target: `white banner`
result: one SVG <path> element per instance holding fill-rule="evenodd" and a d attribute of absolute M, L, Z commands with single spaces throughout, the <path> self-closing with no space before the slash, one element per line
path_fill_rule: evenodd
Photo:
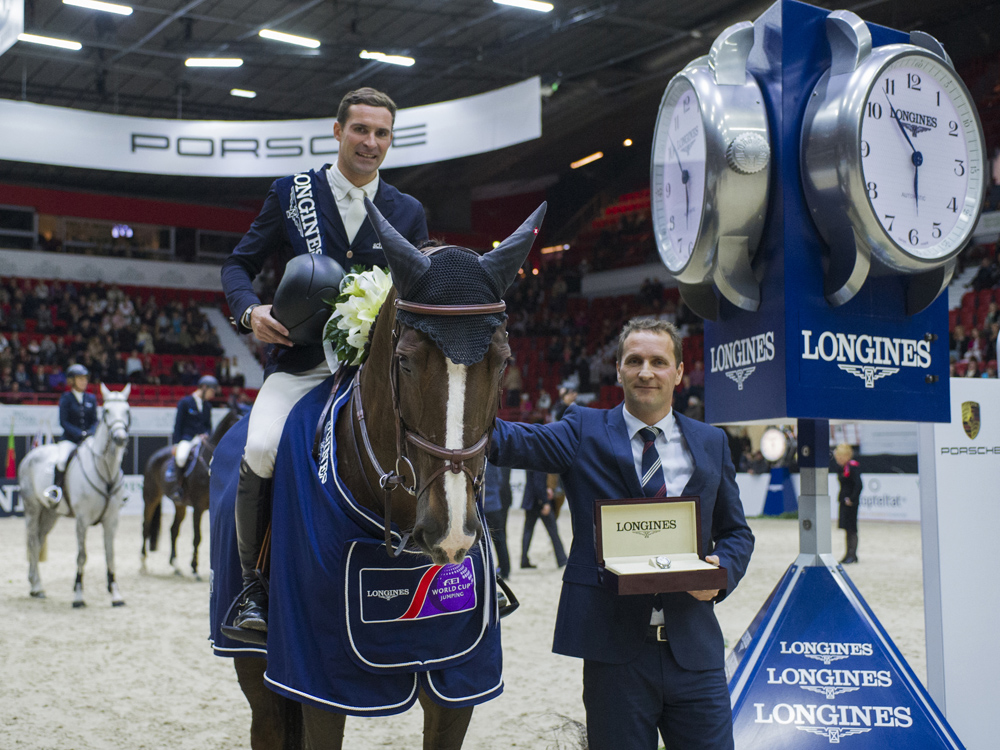
<path fill-rule="evenodd" d="M 59 406 L 21 405 L 0 405 L 0 432 L 4 435 L 8 434 L 13 424 L 13 434 L 33 437 L 39 433 L 52 434 L 57 440 L 63 432 L 59 422 Z M 131 436 L 172 436 L 177 411 L 175 407 L 141 407 L 133 406 L 130 411 L 132 420 L 129 432 Z M 223 406 L 213 408 L 212 415 L 213 426 L 217 426 L 229 410 Z M 192 385 L 191 392 L 196 389 Z M 116 387 L 112 390 L 121 390 Z"/>
<path fill-rule="evenodd" d="M 84 168 L 141 173 L 219 177 L 276 177 L 320 167 L 324 162 L 335 162 L 338 144 L 333 135 L 334 118 L 278 121 L 203 121 L 128 117 L 0 99 L 0 159 Z M 491 92 L 461 99 L 397 111 L 393 142 L 383 167 L 387 168 L 413 166 L 497 150 L 541 136 L 540 80 L 536 77 Z"/>
<path fill-rule="evenodd" d="M 18 37 L 24 30 L 24 0 L 0 0 L 0 56 L 16 42 Z"/>
<path fill-rule="evenodd" d="M 863 488 L 860 500 L 859 521 L 899 521 L 920 522 L 920 509 L 919 477 L 914 474 L 862 474 Z M 745 514 L 749 517 L 761 515 L 765 503 L 770 479 L 769 475 L 755 475 L 740 473 L 736 477 Z M 831 517 L 836 521 L 838 514 L 839 481 L 832 472 L 829 476 L 828 492 L 831 502 Z M 800 491 L 800 474 L 792 474 L 791 479 L 797 496 Z"/>
<path fill-rule="evenodd" d="M 996 729 L 992 721 L 997 705 L 996 675 L 1000 672 L 1000 650 L 994 647 L 996 624 L 1000 619 L 1000 599 L 996 584 L 996 544 L 1000 513 L 1000 381 L 987 379 L 954 378 L 950 379 L 951 423 L 921 425 L 919 458 L 922 482 L 922 539 L 928 690 L 969 749 L 997 747 Z"/>
<path fill-rule="evenodd" d="M 101 257 L 36 251 L 12 250 L 0 250 L 0 268 L 4 276 L 85 282 L 101 282 L 113 284 L 213 291 L 222 291 L 219 266 L 176 262 Z"/>

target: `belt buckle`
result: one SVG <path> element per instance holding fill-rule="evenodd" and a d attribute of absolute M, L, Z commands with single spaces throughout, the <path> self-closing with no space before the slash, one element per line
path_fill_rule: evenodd
<path fill-rule="evenodd" d="M 654 627 L 656 628 L 655 639 L 658 642 L 667 642 L 668 639 L 666 634 L 664 625 L 658 625 Z"/>

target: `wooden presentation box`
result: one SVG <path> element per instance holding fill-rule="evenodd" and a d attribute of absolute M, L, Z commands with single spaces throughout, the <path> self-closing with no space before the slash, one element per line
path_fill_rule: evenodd
<path fill-rule="evenodd" d="M 620 595 L 666 593 L 727 588 L 727 571 L 705 561 L 700 537 L 700 498 L 686 496 L 671 498 L 648 498 L 605 500 L 595 502 L 595 537 L 600 580 L 605 587 Z M 670 569 L 660 569 L 655 562 L 660 555 L 670 559 Z"/>

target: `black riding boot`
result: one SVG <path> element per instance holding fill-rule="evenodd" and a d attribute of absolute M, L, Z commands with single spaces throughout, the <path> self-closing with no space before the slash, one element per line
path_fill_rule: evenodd
<path fill-rule="evenodd" d="M 258 477 L 242 460 L 237 491 L 235 515 L 238 544 L 244 586 L 249 586 L 240 604 L 233 626 L 238 628 L 267 632 L 267 620 L 268 596 L 263 582 L 257 572 L 258 559 L 270 519 L 271 507 L 271 480 Z"/>
<path fill-rule="evenodd" d="M 843 564 L 852 564 L 858 562 L 857 554 L 858 538 L 858 534 L 855 532 L 846 532 L 846 553 L 844 559 L 840 562 Z"/>

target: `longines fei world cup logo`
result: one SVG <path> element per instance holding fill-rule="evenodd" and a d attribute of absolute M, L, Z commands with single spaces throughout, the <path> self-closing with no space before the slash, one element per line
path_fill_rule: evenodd
<path fill-rule="evenodd" d="M 874 389 L 878 380 L 897 374 L 903 368 L 913 368 L 928 369 L 931 364 L 930 342 L 926 340 L 905 339 L 863 334 L 848 334 L 825 331 L 814 338 L 814 331 L 802 329 L 802 360 L 819 360 L 837 363 L 838 368 L 863 380 L 866 389 Z"/>

